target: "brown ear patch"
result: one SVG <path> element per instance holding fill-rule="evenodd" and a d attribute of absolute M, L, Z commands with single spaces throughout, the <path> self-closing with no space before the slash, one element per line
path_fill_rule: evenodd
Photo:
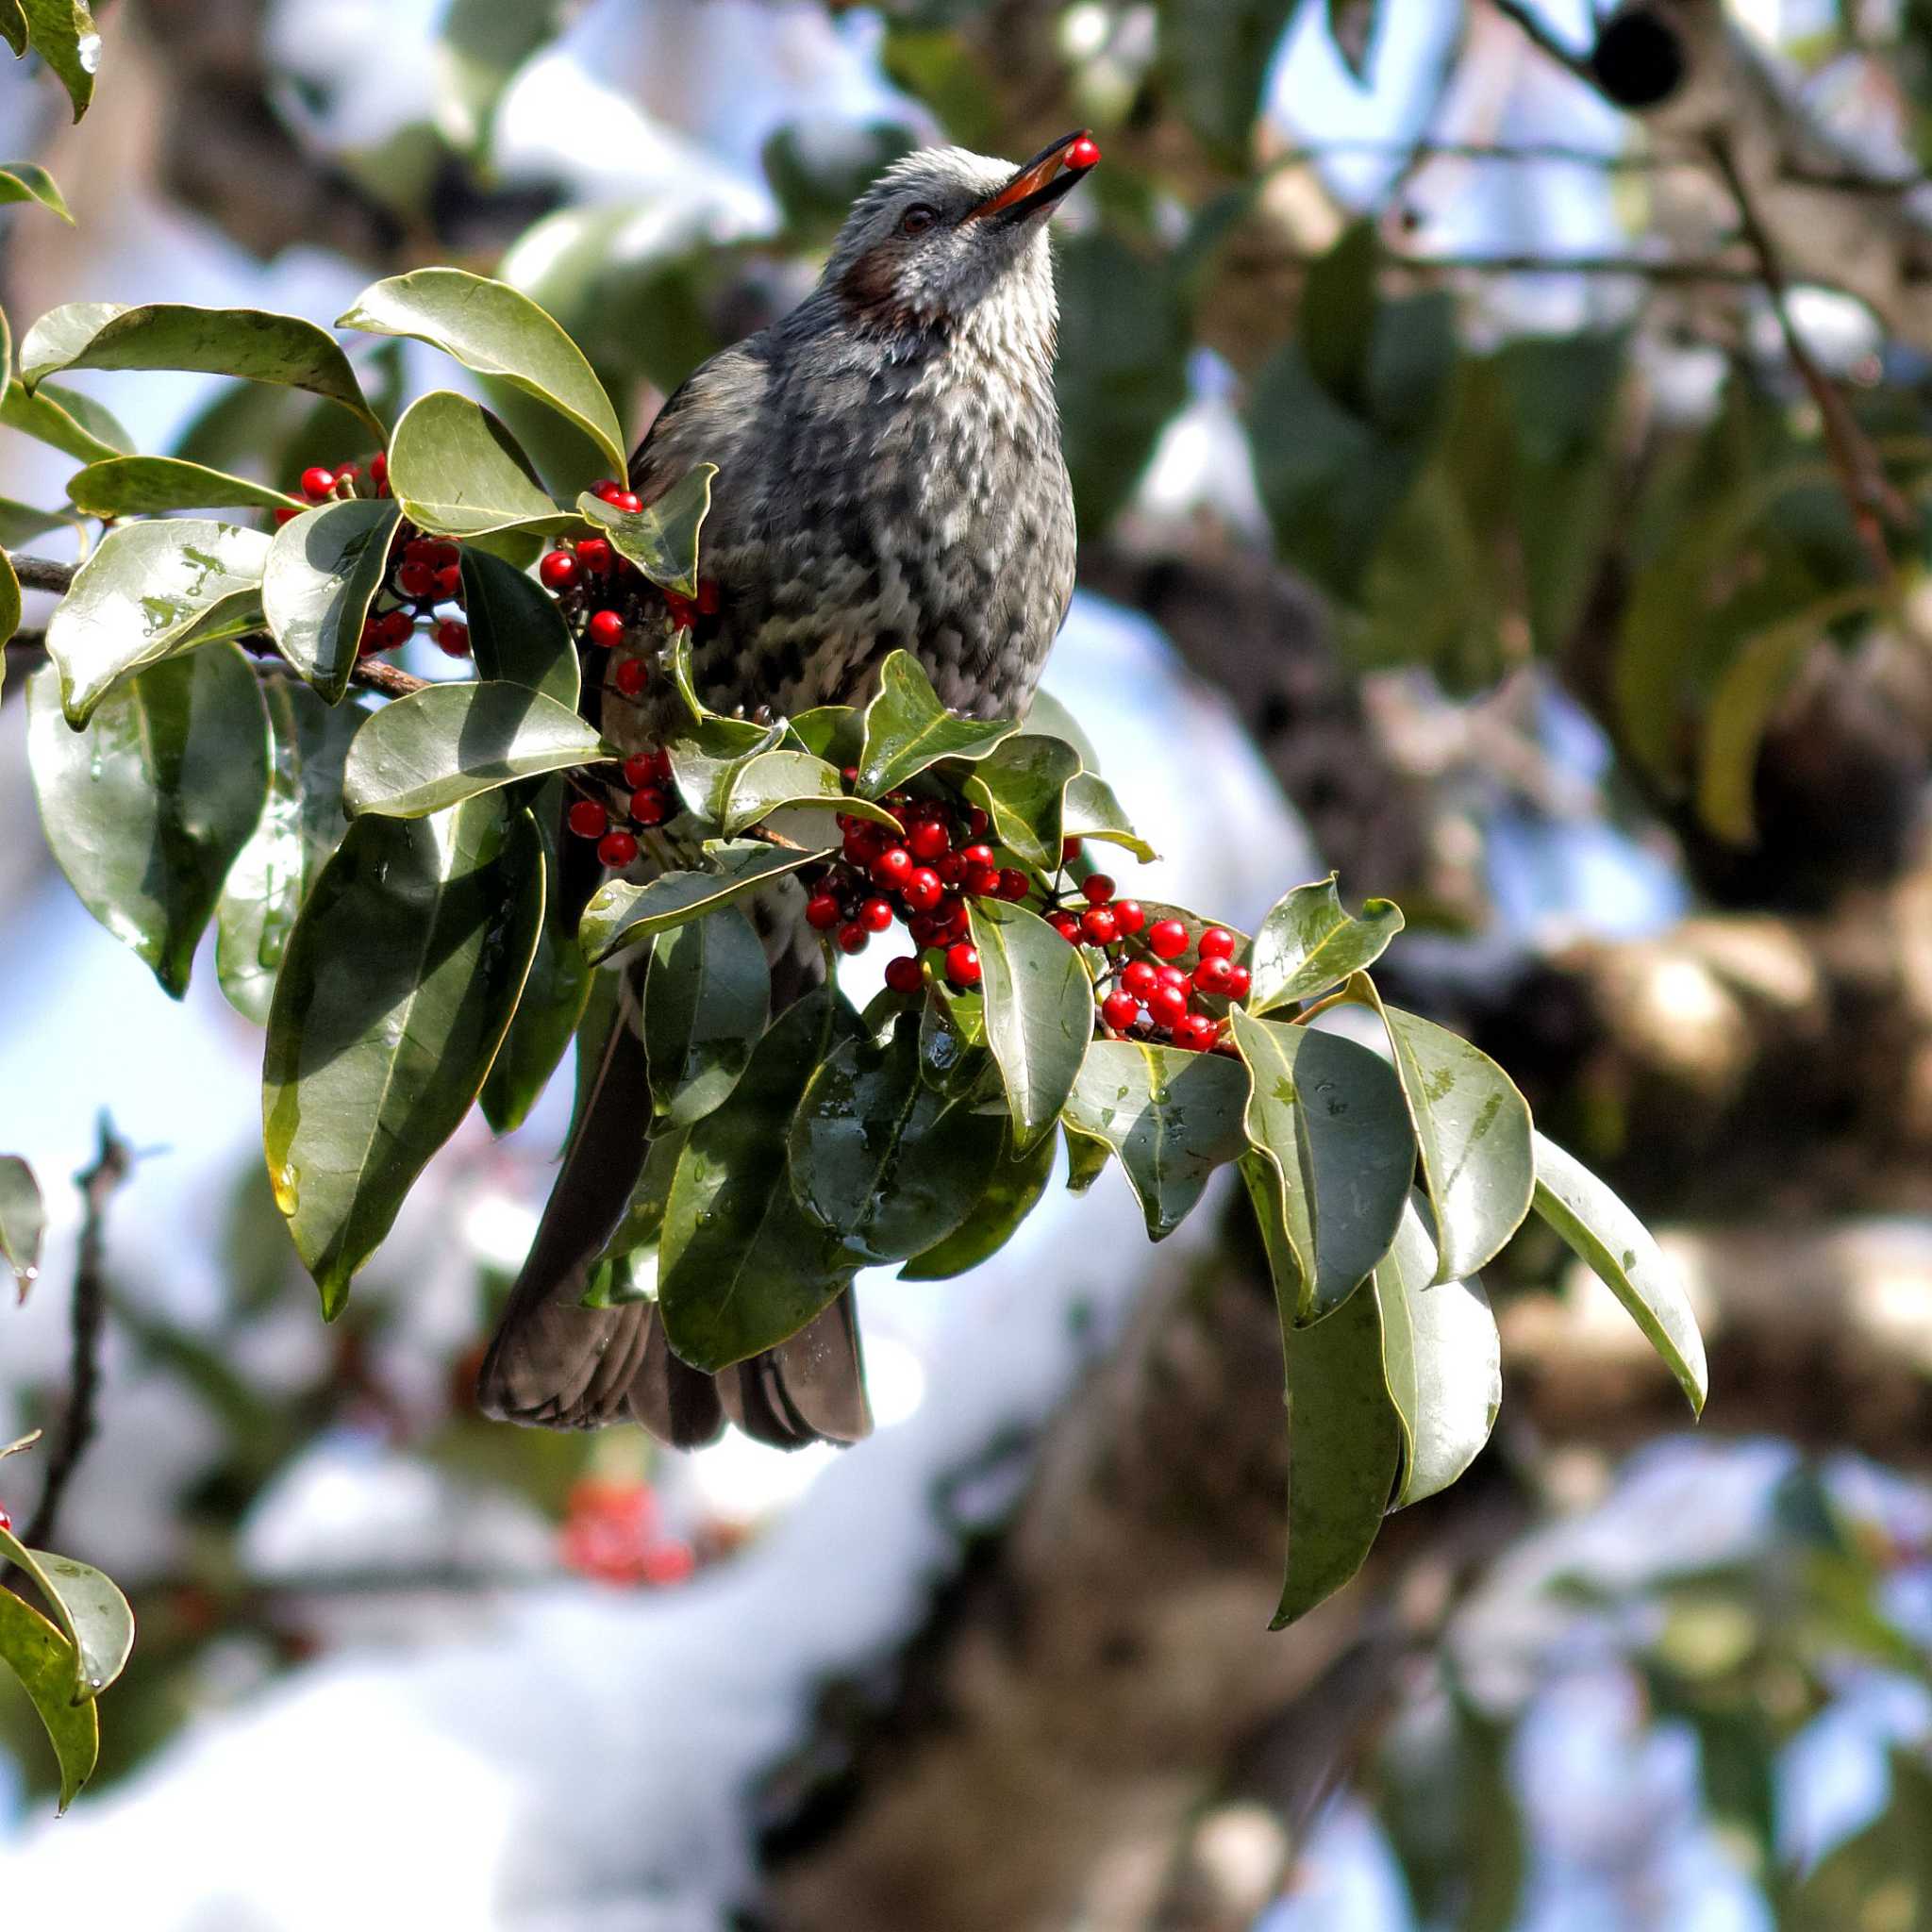
<path fill-rule="evenodd" d="M 836 288 L 841 304 L 852 320 L 869 327 L 897 330 L 911 326 L 916 319 L 900 295 L 896 282 L 896 251 L 889 246 L 877 246 L 858 256 L 843 272 Z"/>

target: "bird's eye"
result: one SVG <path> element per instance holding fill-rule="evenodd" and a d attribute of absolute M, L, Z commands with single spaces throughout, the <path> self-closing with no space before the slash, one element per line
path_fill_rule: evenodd
<path fill-rule="evenodd" d="M 915 204 L 908 209 L 902 217 L 900 226 L 902 233 L 908 235 L 922 234 L 933 226 L 939 218 L 937 210 L 928 205 Z"/>

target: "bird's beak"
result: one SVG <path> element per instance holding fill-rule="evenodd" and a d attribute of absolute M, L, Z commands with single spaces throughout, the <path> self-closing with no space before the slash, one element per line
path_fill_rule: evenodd
<path fill-rule="evenodd" d="M 1090 131 L 1082 128 L 1058 139 L 1021 167 L 1003 188 L 969 211 L 967 220 L 993 218 L 1003 222 L 1015 222 L 1052 207 L 1100 160 L 1100 151 Z"/>

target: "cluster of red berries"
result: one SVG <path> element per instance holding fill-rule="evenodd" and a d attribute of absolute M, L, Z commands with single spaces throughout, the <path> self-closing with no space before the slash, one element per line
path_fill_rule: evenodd
<path fill-rule="evenodd" d="M 350 462 L 334 469 L 315 464 L 304 470 L 298 483 L 299 491 L 309 507 L 359 496 L 387 497 L 391 494 L 386 453 L 378 451 L 361 462 Z M 303 512 L 291 508 L 279 508 L 274 511 L 274 520 L 278 528 Z"/>
<path fill-rule="evenodd" d="M 1189 949 L 1188 928 L 1178 920 L 1164 918 L 1145 927 L 1145 945 L 1153 958 L 1109 955 L 1112 983 L 1100 1001 L 1100 1014 L 1109 1035 L 1139 1040 L 1167 1039 L 1174 1046 L 1193 1051 L 1209 1051 L 1221 1041 L 1224 1022 L 1198 1003 L 1203 996 L 1239 1002 L 1250 988 L 1250 970 L 1234 962 L 1237 937 L 1224 927 L 1209 926 L 1201 933 L 1196 947 L 1198 962 L 1191 974 L 1174 962 Z M 1097 884 L 1111 891 L 1111 881 L 1095 878 L 1086 881 L 1089 891 Z M 1105 944 L 1083 934 L 1085 943 Z"/>
<path fill-rule="evenodd" d="M 585 1478 L 572 1487 L 559 1543 L 560 1557 L 571 1570 L 597 1580 L 616 1584 L 667 1585 L 684 1581 L 695 1569 L 695 1557 L 690 1543 L 662 1534 L 655 1494 L 648 1484 Z"/>
<path fill-rule="evenodd" d="M 565 817 L 570 831 L 580 838 L 596 840 L 600 862 L 616 870 L 629 865 L 639 855 L 635 829 L 659 826 L 675 814 L 676 805 L 672 784 L 672 765 L 668 752 L 659 749 L 634 754 L 623 762 L 622 778 L 627 796 L 624 814 L 616 816 L 606 804 L 586 796 L 572 804 Z"/>

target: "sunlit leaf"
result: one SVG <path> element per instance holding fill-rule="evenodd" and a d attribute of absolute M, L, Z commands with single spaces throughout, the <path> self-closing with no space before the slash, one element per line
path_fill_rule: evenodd
<path fill-rule="evenodd" d="M 654 944 L 646 972 L 643 1034 L 653 1100 L 659 1117 L 673 1126 L 691 1124 L 724 1101 L 741 1075 L 768 1019 L 770 976 L 763 945 L 746 915 L 734 905 L 662 932 Z"/>
<path fill-rule="evenodd" d="M 728 837 L 759 824 L 795 844 L 828 849 L 841 841 L 839 816 L 864 818 L 897 831 L 898 822 L 882 806 L 845 794 L 838 769 L 823 758 L 803 752 L 778 749 L 759 752 L 734 765 L 722 804 L 722 827 Z"/>
<path fill-rule="evenodd" d="M 20 0 L 33 51 L 39 54 L 68 92 L 76 124 L 82 118 L 92 100 L 101 52 L 101 40 L 86 0 Z"/>
<path fill-rule="evenodd" d="M 1014 903 L 974 898 L 968 902 L 973 942 L 979 956 L 987 1040 L 998 1063 L 1009 1104 L 1015 1145 L 1023 1152 L 1050 1130 L 1073 1091 L 1094 1029 L 1093 989 L 1079 953 L 1036 914 Z"/>
<path fill-rule="evenodd" d="M 579 929 L 579 941 L 592 963 L 601 962 L 625 946 L 705 915 L 822 858 L 823 854 L 793 852 L 750 841 L 716 849 L 717 871 L 670 873 L 642 885 L 613 879 L 598 890 L 587 907 Z"/>
<path fill-rule="evenodd" d="M 53 177 L 42 166 L 29 161 L 0 162 L 0 204 L 32 201 L 45 207 L 72 226 L 73 217 Z"/>
<path fill-rule="evenodd" d="M 262 606 L 267 625 L 284 657 L 326 703 L 338 704 L 346 693 L 372 604 L 383 581 L 400 512 L 394 501 L 349 498 L 307 511 L 280 528 L 270 546 L 262 581 Z"/>
<path fill-rule="evenodd" d="M 654 584 L 687 597 L 695 597 L 699 587 L 701 527 L 709 510 L 711 485 L 717 466 L 698 462 L 656 501 L 638 511 L 622 510 L 587 492 L 576 500 L 581 515 L 606 531 L 614 548 Z"/>
<path fill-rule="evenodd" d="M 16 57 L 24 57 L 28 50 L 27 25 L 21 0 L 0 0 L 0 34 Z"/>
<path fill-rule="evenodd" d="M 0 1589 L 0 1660 L 20 1682 L 38 1713 L 55 1749 L 60 1774 L 60 1807 L 63 1811 L 90 1778 L 97 1761 L 99 1745 L 98 1706 L 92 1698 L 76 1702 L 72 1692 L 77 1665 L 75 1648 L 48 1620 L 10 1592 Z"/>
<path fill-rule="evenodd" d="M 1063 802 L 1062 836 L 1111 842 L 1129 851 L 1144 862 L 1158 857 L 1154 848 L 1135 831 L 1110 788 L 1092 771 L 1078 773 L 1068 784 Z"/>
<path fill-rule="evenodd" d="M 1079 754 L 1073 746 L 1050 736 L 1027 733 L 1008 738 L 974 767 L 965 783 L 966 795 L 988 812 L 994 838 L 1024 864 L 1047 870 L 1058 866 L 1062 843 L 1063 800 L 1069 784 L 1080 771 Z"/>
<path fill-rule="evenodd" d="M 139 456 L 110 458 L 91 464 L 68 479 L 68 496 L 77 508 L 99 517 L 156 514 L 182 509 L 233 508 L 302 508 L 300 501 L 282 491 L 219 470 L 175 458 Z"/>
<path fill-rule="evenodd" d="M 24 1303 L 38 1274 L 45 1224 L 44 1205 L 36 1176 L 27 1162 L 19 1156 L 0 1156 L 0 1256 L 14 1273 L 19 1299 Z"/>
<path fill-rule="evenodd" d="M 132 439 L 106 408 L 91 398 L 63 385 L 44 382 L 31 396 L 17 377 L 9 379 L 0 396 L 0 422 L 86 464 L 125 455 L 132 451 Z"/>
<path fill-rule="evenodd" d="M 863 747 L 858 765 L 858 790 L 870 798 L 891 791 L 944 758 L 981 758 L 1018 729 L 1013 721 L 974 721 L 953 716 L 940 703 L 924 670 L 908 652 L 893 651 L 881 668 L 878 691 L 865 710 Z"/>
<path fill-rule="evenodd" d="M 1400 910 L 1390 900 L 1369 899 L 1358 919 L 1342 908 L 1333 874 L 1325 880 L 1294 888 L 1270 909 L 1256 935 L 1250 956 L 1252 980 L 1248 1009 L 1257 1015 L 1291 1003 L 1315 997 L 1377 959 L 1405 924 Z"/>
<path fill-rule="evenodd" d="M 450 391 L 435 391 L 415 401 L 397 425 L 391 451 L 389 477 L 391 491 L 407 517 L 428 532 L 463 540 L 506 531 L 553 532 L 583 527 L 584 518 L 544 492 L 524 454 L 500 421 L 475 402 Z"/>
<path fill-rule="evenodd" d="M 75 1657 L 74 1671 L 69 1695 L 75 1702 L 95 1698 L 120 1676 L 133 1649 L 135 1632 L 132 1609 L 119 1589 L 100 1571 L 70 1557 L 25 1547 L 8 1530 L 0 1527 L 0 1563 L 19 1566 L 39 1592 Z"/>

